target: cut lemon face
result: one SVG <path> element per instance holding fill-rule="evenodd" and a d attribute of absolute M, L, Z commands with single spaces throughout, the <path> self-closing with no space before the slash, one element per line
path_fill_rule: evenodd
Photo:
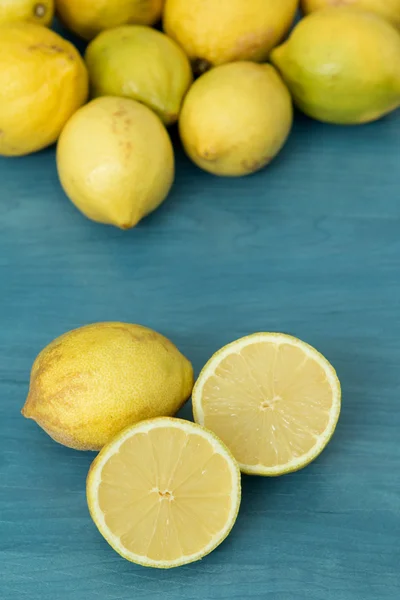
<path fill-rule="evenodd" d="M 92 464 L 87 481 L 87 496 L 90 513 L 99 530 L 111 546 L 123 557 L 133 562 L 152 567 L 167 568 L 178 566 L 199 560 L 216 548 L 229 533 L 236 519 L 240 503 L 240 471 L 235 460 L 229 451 L 215 435 L 196 424 L 178 419 L 168 418 L 159 418 L 139 423 L 125 430 L 103 449 Z"/>
<path fill-rule="evenodd" d="M 201 373 L 193 391 L 193 409 L 196 422 L 214 431 L 229 448 L 237 460 L 242 471 L 249 474 L 275 476 L 298 470 L 307 465 L 321 453 L 333 434 L 339 416 L 341 397 L 340 384 L 333 367 L 316 349 L 293 337 L 284 334 L 270 333 L 259 333 L 238 340 L 223 348 L 212 357 Z"/>

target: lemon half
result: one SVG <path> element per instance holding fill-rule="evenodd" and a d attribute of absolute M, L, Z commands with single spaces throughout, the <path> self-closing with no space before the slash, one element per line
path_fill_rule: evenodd
<path fill-rule="evenodd" d="M 90 513 L 98 529 L 111 546 L 126 559 L 145 566 L 163 568 L 177 567 L 200 559 L 217 547 L 226 537 L 235 523 L 240 503 L 241 492 L 239 467 L 231 454 L 214 434 L 193 423 L 173 418 L 160 418 L 142 422 L 127 429 L 102 450 L 92 465 L 87 479 L 87 497 Z"/>
<path fill-rule="evenodd" d="M 216 433 L 228 446 L 239 463 L 241 470 L 246 473 L 270 476 L 280 475 L 303 468 L 319 455 L 328 443 L 334 431 L 339 417 L 341 402 L 340 384 L 333 367 L 316 349 L 289 335 L 273 333 L 259 333 L 238 340 L 217 352 L 203 369 L 193 391 L 193 407 L 195 420 Z"/>

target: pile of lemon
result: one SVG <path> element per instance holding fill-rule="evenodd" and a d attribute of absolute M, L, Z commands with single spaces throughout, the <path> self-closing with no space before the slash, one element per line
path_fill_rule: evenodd
<path fill-rule="evenodd" d="M 0 0 L 0 155 L 19 156 L 35 152 L 58 141 L 57 162 L 60 181 L 68 197 L 88 218 L 128 230 L 166 199 L 174 180 L 174 152 L 167 128 L 177 122 L 182 142 L 189 157 L 202 169 L 219 176 L 242 176 L 264 168 L 280 152 L 291 130 L 293 115 L 292 102 L 308 116 L 325 122 L 350 125 L 372 122 L 400 106 L 400 0 L 264 0 L 57 0 Z M 55 10 L 66 27 L 89 42 L 84 60 L 73 45 L 48 28 Z M 286 37 L 293 25 L 300 5 L 303 17 Z M 152 27 L 162 21 L 164 33 Z"/>
<path fill-rule="evenodd" d="M 94 323 L 66 333 L 42 350 L 33 365 L 29 392 L 23 411 L 24 416 L 34 420 L 57 442 L 78 450 L 101 450 L 91 466 L 87 481 L 87 497 L 90 513 L 100 532 L 115 550 L 128 560 L 150 567 L 170 568 L 196 561 L 208 554 L 226 538 L 236 521 L 241 501 L 241 472 L 253 475 L 277 476 L 302 469 L 320 454 L 334 433 L 341 407 L 341 390 L 334 368 L 315 348 L 287 334 L 258 333 L 237 340 L 221 349 L 208 361 L 194 385 L 192 364 L 164 335 L 142 326 L 118 322 Z M 172 417 L 192 394 L 194 423 Z"/>

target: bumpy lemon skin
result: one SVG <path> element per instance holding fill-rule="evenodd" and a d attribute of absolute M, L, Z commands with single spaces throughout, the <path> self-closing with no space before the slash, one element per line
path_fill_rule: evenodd
<path fill-rule="evenodd" d="M 116 322 L 92 324 L 69 332 L 59 337 L 40 352 L 33 365 L 28 396 L 21 413 L 26 417 L 32 419 L 58 443 L 79 450 L 99 450 L 128 425 L 153 417 L 174 415 L 190 397 L 193 385 L 193 369 L 191 364 L 167 338 L 148 328 L 138 325 Z"/>
<path fill-rule="evenodd" d="M 56 142 L 65 124 L 72 114 L 86 101 L 88 94 L 88 75 L 84 62 L 74 46 L 54 32 L 45 27 L 28 23 L 11 23 L 0 26 L 0 156 L 21 156 L 38 151 Z"/>

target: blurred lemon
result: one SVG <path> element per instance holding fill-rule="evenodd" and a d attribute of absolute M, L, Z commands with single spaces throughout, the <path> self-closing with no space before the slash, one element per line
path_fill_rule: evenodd
<path fill-rule="evenodd" d="M 164 0 L 56 0 L 56 5 L 57 13 L 65 25 L 72 31 L 83 38 L 89 40 L 93 39 L 97 34 L 104 30 L 127 24 L 131 24 L 152 25 L 160 19 L 164 3 Z"/>
<path fill-rule="evenodd" d="M 56 339 L 40 352 L 33 365 L 28 396 L 22 413 L 25 417 L 35 420 L 53 439 L 62 444 L 79 450 L 99 450 L 126 426 L 148 418 L 174 415 L 189 397 L 193 386 L 193 370 L 191 364 L 167 338 L 152 330 L 139 325 L 116 322 L 105 322 L 92 324 L 69 332 Z"/>
<path fill-rule="evenodd" d="M 343 7 L 326 9 L 314 12 L 300 21 L 293 31 L 287 42 L 272 51 L 271 60 L 278 67 L 290 89 L 297 105 L 308 115 L 319 120 L 339 124 L 357 124 L 376 120 L 400 106 L 400 36 L 397 30 L 385 20 L 373 13 L 354 8 Z"/>
<path fill-rule="evenodd" d="M 54 13 L 54 0 L 0 0 L 0 24 L 9 22 L 20 21 L 26 21 L 46 26 L 51 23 Z"/>
<path fill-rule="evenodd" d="M 376 13 L 390 21 L 397 27 L 400 27 L 400 0 L 335 0 L 335 3 L 330 0 L 301 0 L 301 6 L 304 13 L 307 14 L 316 10 L 329 7 L 350 6 L 355 8 L 359 8 Z"/>
<path fill-rule="evenodd" d="M 74 46 L 49 29 L 37 25 L 24 23 L 3 24 L 0 35 L 0 154 L 11 156 L 24 155 L 41 149 L 55 142 L 68 118 L 86 101 L 88 90 L 88 80 L 86 68 L 81 57 Z"/>
<path fill-rule="evenodd" d="M 131 99 L 112 97 L 102 97 L 94 100 L 79 110 L 68 122 L 61 135 L 57 150 L 57 163 L 61 183 L 67 195 L 80 211 L 92 220 L 126 229 L 133 227 L 146 215 L 156 209 L 165 199 L 172 185 L 174 176 L 174 156 L 171 142 L 167 132 L 161 121 L 149 108 Z"/>
<path fill-rule="evenodd" d="M 106 95 L 123 96 L 137 100 L 148 106 L 158 114 L 165 124 L 171 124 L 178 119 L 183 97 L 192 82 L 192 73 L 189 61 L 181 48 L 172 40 L 162 33 L 146 26 L 127 25 L 103 32 L 89 44 L 85 57 L 89 72 L 91 91 L 94 96 Z"/>
<path fill-rule="evenodd" d="M 202 72 L 213 66 L 240 60 L 252 60 L 259 62 L 266 60 L 270 51 L 283 37 L 288 30 L 294 19 L 298 4 L 298 0 L 224 0 L 190 0 L 166 0 L 164 15 L 164 28 L 167 34 L 179 43 L 193 62 L 196 70 Z"/>
<path fill-rule="evenodd" d="M 186 152 L 199 167 L 216 175 L 229 176 L 241 176 L 257 171 L 269 163 L 282 147 L 289 133 L 292 123 L 292 105 L 289 92 L 276 71 L 271 65 L 261 65 L 245 61 L 219 66 L 202 75 L 194 84 L 185 98 L 179 123 L 180 133 Z"/>

